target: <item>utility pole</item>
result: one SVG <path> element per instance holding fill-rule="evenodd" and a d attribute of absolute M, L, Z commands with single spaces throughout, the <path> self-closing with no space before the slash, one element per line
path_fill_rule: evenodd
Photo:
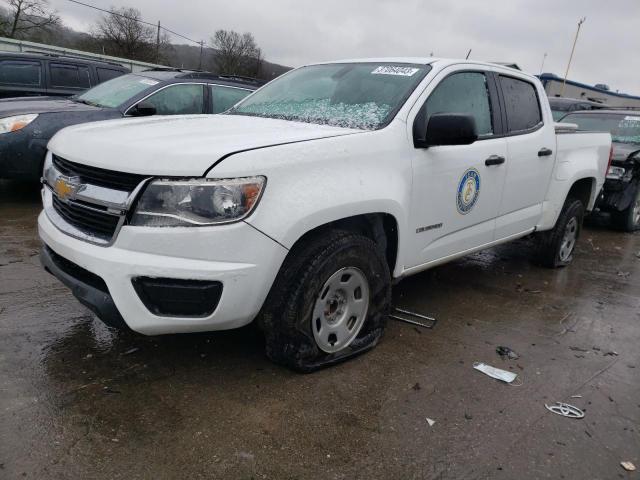
<path fill-rule="evenodd" d="M 540 69 L 540 75 L 541 73 L 542 75 L 545 62 L 547 55 L 546 51 L 543 56 L 542 63 Z"/>
<path fill-rule="evenodd" d="M 156 48 L 156 64 L 159 64 L 159 55 L 160 39 L 160 35 L 161 25 L 159 20 L 158 22 L 157 29 Z"/>
<path fill-rule="evenodd" d="M 203 41 L 200 41 L 200 54 L 198 70 L 202 70 L 202 66 L 203 48 Z"/>
<path fill-rule="evenodd" d="M 584 17 L 579 20 L 570 56 L 565 74 L 561 91 L 561 96 L 564 96 L 564 93 L 566 82 L 568 75 L 574 52 L 578 37 L 582 24 L 586 21 L 586 17 Z"/>

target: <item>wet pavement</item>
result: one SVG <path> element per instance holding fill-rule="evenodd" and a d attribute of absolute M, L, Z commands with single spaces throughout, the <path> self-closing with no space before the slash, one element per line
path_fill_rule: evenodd
<path fill-rule="evenodd" d="M 136 478 L 349 479 L 361 478 L 444 479 L 597 479 L 640 478 L 639 472 L 625 472 L 619 462 L 630 461 L 640 468 L 640 236 L 611 231 L 603 223 L 585 228 L 572 266 L 554 272 L 530 263 L 531 244 L 525 240 L 495 248 L 409 278 L 394 288 L 395 305 L 437 317 L 437 326 L 431 331 L 391 321 L 381 344 L 370 353 L 345 364 L 310 375 L 299 375 L 274 365 L 264 357 L 262 339 L 252 327 L 223 333 L 146 337 L 113 332 L 99 322 L 64 287 L 39 267 L 35 221 L 40 207 L 37 186 L 0 182 L 0 478 Z M 506 385 L 471 368 L 474 362 L 483 362 L 518 373 L 517 386 Z M 544 403 L 569 402 L 586 411 L 581 421 L 548 413 Z M 518 360 L 502 360 L 494 350 L 504 344 L 521 354 Z"/>

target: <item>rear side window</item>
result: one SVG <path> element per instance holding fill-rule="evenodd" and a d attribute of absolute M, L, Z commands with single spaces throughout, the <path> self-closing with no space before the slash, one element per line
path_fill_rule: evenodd
<path fill-rule="evenodd" d="M 542 123 L 542 118 L 540 106 L 535 86 L 527 81 L 500 75 L 499 77 L 505 101 L 505 105 L 507 116 L 507 120 L 509 133 L 525 132 L 534 128 Z"/>
<path fill-rule="evenodd" d="M 123 72 L 116 70 L 96 67 L 99 84 L 106 81 L 117 77 L 123 75 Z"/>
<path fill-rule="evenodd" d="M 4 84 L 13 85 L 41 86 L 42 69 L 40 62 L 33 61 L 13 60 L 0 61 L 0 83 Z"/>
<path fill-rule="evenodd" d="M 145 100 L 144 103 L 152 104 L 156 109 L 158 115 L 198 114 L 204 113 L 204 94 L 203 85 L 199 84 L 180 84 L 167 87 L 154 94 Z"/>
<path fill-rule="evenodd" d="M 67 64 L 51 63 L 50 65 L 51 87 L 86 89 L 91 87 L 90 80 L 89 70 L 88 66 Z"/>
<path fill-rule="evenodd" d="M 226 111 L 252 92 L 245 89 L 215 85 L 211 87 L 212 109 L 212 113 L 217 114 Z"/>
<path fill-rule="evenodd" d="M 475 119 L 478 136 L 491 136 L 493 132 L 491 107 L 486 77 L 482 72 L 462 72 L 448 76 L 436 87 L 427 100 L 426 107 L 427 121 L 431 115 L 439 113 L 459 113 L 472 115 Z"/>

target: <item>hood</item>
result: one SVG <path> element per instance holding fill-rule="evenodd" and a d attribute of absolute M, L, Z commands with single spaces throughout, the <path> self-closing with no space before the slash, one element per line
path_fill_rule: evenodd
<path fill-rule="evenodd" d="M 639 144 L 612 142 L 613 150 L 613 162 L 626 162 L 631 155 L 635 153 L 640 152 L 640 144 Z"/>
<path fill-rule="evenodd" d="M 49 143 L 49 149 L 57 155 L 70 161 L 106 169 L 138 174 L 176 176 L 202 176 L 217 160 L 236 152 L 282 144 L 359 133 L 364 131 L 329 126 L 237 115 L 190 115 L 186 116 L 156 117 L 112 120 L 78 125 L 66 128 L 57 133 Z"/>
<path fill-rule="evenodd" d="M 100 110 L 100 108 L 73 101 L 67 98 L 47 97 L 18 97 L 0 100 L 0 118 L 24 114 L 40 113 L 90 111 Z"/>

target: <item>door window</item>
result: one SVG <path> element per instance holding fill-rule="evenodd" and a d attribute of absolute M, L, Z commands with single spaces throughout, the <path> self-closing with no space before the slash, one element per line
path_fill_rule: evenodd
<path fill-rule="evenodd" d="M 101 83 L 114 78 L 121 76 L 124 72 L 117 70 L 103 68 L 97 67 L 96 69 L 99 83 Z"/>
<path fill-rule="evenodd" d="M 527 81 L 500 75 L 499 78 L 505 101 L 505 106 L 509 133 L 525 132 L 533 129 L 542 123 L 542 118 L 540 106 L 535 86 Z"/>
<path fill-rule="evenodd" d="M 252 92 L 245 89 L 215 85 L 211 87 L 212 109 L 212 113 L 217 114 L 226 111 Z"/>
<path fill-rule="evenodd" d="M 51 87 L 64 88 L 74 88 L 85 89 L 90 88 L 91 84 L 90 83 L 89 68 L 86 66 L 66 64 L 50 63 Z"/>
<path fill-rule="evenodd" d="M 472 115 L 475 119 L 477 131 L 480 137 L 491 136 L 494 132 L 492 122 L 492 115 L 486 76 L 479 72 L 461 72 L 446 77 L 436 88 L 427 99 L 426 108 L 427 122 L 431 115 L 439 113 L 459 113 Z"/>
<path fill-rule="evenodd" d="M 154 106 L 158 115 L 195 114 L 200 114 L 204 113 L 204 96 L 203 85 L 199 84 L 181 84 L 168 87 L 147 98 L 143 103 L 148 103 Z"/>
<path fill-rule="evenodd" d="M 22 61 L 6 60 L 4 61 L 0 61 L 0 83 L 11 85 L 18 85 L 39 86 L 41 83 L 41 66 L 40 62 L 30 61 Z"/>

